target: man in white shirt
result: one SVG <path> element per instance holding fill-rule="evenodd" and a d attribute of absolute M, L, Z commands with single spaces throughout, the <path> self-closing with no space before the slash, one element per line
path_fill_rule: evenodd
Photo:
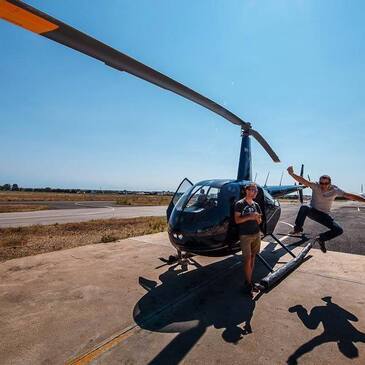
<path fill-rule="evenodd" d="M 331 184 L 331 177 L 327 175 L 322 175 L 320 178 L 319 183 L 311 182 L 300 176 L 295 174 L 292 166 L 289 166 L 287 170 L 292 177 L 301 184 L 306 186 L 312 189 L 312 198 L 309 206 L 302 205 L 298 213 L 295 223 L 294 229 L 291 233 L 296 234 L 302 232 L 304 223 L 307 216 L 313 220 L 329 228 L 329 230 L 319 235 L 316 240 L 319 244 L 322 252 L 326 252 L 325 242 L 342 234 L 343 230 L 337 222 L 329 215 L 332 205 L 332 204 L 336 197 L 343 197 L 350 200 L 362 202 L 365 202 L 365 198 L 355 194 L 347 193 L 340 189 L 336 186 Z"/>

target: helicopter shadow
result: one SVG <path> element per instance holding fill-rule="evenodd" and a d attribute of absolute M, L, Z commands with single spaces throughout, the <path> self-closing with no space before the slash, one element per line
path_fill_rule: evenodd
<path fill-rule="evenodd" d="M 234 255 L 208 265 L 200 267 L 191 271 L 186 271 L 177 264 L 172 265 L 159 276 L 160 284 L 155 281 L 140 277 L 138 282 L 147 292 L 134 307 L 133 314 L 135 322 L 143 329 L 154 332 L 178 334 L 149 364 L 178 364 L 194 346 L 210 327 L 221 331 L 222 341 L 236 345 L 253 331 L 251 322 L 259 295 L 254 299 L 242 293 L 243 275 L 242 260 L 241 255 Z M 273 267 L 287 252 L 282 248 L 273 251 L 277 243 L 269 243 L 261 253 Z M 265 276 L 269 271 L 257 261 L 255 273 L 255 279 Z"/>
<path fill-rule="evenodd" d="M 302 305 L 296 305 L 288 309 L 290 313 L 296 313 L 307 329 L 314 330 L 322 323 L 323 327 L 323 331 L 320 335 L 316 336 L 306 343 L 302 345 L 288 358 L 287 363 L 291 365 L 297 364 L 298 359 L 305 354 L 313 350 L 320 345 L 331 342 L 335 342 L 340 352 L 347 358 L 352 359 L 359 356 L 359 352 L 354 343 L 358 342 L 365 343 L 365 334 L 356 329 L 350 322 L 357 322 L 358 318 L 353 314 L 332 301 L 332 297 L 328 296 L 321 299 L 327 304 L 312 308 L 309 314 Z"/>

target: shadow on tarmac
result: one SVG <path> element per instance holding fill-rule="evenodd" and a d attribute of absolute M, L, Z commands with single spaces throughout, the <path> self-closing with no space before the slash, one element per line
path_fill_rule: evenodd
<path fill-rule="evenodd" d="M 358 318 L 353 314 L 340 306 L 332 302 L 332 298 L 328 296 L 321 299 L 327 304 L 320 306 L 313 307 L 309 315 L 305 308 L 301 305 L 296 305 L 288 309 L 290 313 L 297 313 L 299 318 L 308 329 L 315 330 L 321 322 L 323 326 L 323 333 L 315 337 L 306 343 L 302 345 L 288 358 L 287 363 L 291 365 L 297 364 L 298 359 L 305 354 L 311 351 L 318 346 L 330 342 L 336 342 L 339 350 L 345 357 L 352 359 L 359 356 L 358 348 L 353 343 L 360 342 L 365 343 L 365 334 L 357 330 L 349 321 L 357 322 Z"/>
<path fill-rule="evenodd" d="M 177 333 L 175 337 L 149 364 L 178 364 L 194 346 L 204 334 L 209 326 L 222 331 L 222 339 L 228 343 L 236 344 L 252 332 L 251 321 L 259 295 L 254 299 L 242 293 L 243 275 L 241 256 L 235 255 L 203 267 L 197 266 L 197 270 L 185 271 L 177 263 L 159 276 L 161 283 L 140 277 L 139 284 L 148 291 L 135 306 L 133 313 L 135 321 L 141 328 L 154 332 Z M 275 265 L 286 252 L 281 248 L 274 251 L 276 243 L 269 243 L 261 253 L 271 265 Z M 257 261 L 254 280 L 258 280 L 269 272 L 266 268 Z M 303 242 L 299 240 L 298 245 Z"/>

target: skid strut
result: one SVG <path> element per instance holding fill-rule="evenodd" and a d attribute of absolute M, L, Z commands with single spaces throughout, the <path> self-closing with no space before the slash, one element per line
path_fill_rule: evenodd
<path fill-rule="evenodd" d="M 302 250 L 297 256 L 292 251 L 288 249 L 288 247 L 279 240 L 275 235 L 271 234 L 271 236 L 274 240 L 277 243 L 286 251 L 293 257 L 290 261 L 276 270 L 263 258 L 261 254 L 257 255 L 259 259 L 270 272 L 270 273 L 260 280 L 260 284 L 267 290 L 273 286 L 285 276 L 288 274 L 301 264 L 313 245 L 310 241 Z"/>

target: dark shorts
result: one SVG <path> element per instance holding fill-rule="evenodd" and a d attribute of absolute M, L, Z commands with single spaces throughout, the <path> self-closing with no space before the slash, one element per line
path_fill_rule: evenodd
<path fill-rule="evenodd" d="M 261 237 L 260 233 L 255 233 L 257 234 L 245 235 L 241 235 L 240 238 L 240 244 L 242 252 L 243 257 L 249 257 L 254 254 L 256 254 L 260 251 L 261 241 Z"/>

